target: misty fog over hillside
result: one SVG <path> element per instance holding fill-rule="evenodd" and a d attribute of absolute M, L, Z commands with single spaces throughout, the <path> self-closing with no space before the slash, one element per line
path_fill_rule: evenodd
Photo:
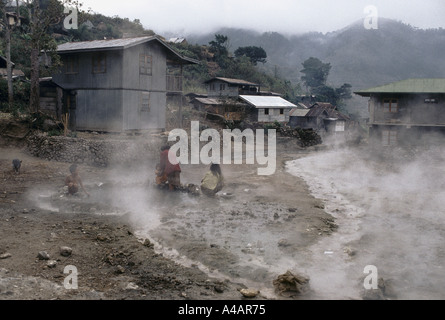
<path fill-rule="evenodd" d="M 242 46 L 260 46 L 267 52 L 268 60 L 264 67 L 272 71 L 276 66 L 280 75 L 294 82 L 300 82 L 302 63 L 311 56 L 318 58 L 324 62 L 331 62 L 332 68 L 328 81 L 334 85 L 340 85 L 346 82 L 351 83 L 354 89 L 376 86 L 381 84 L 413 77 L 422 77 L 427 78 L 442 77 L 445 73 L 445 66 L 443 62 L 443 53 L 445 49 L 445 29 L 418 29 L 402 23 L 387 19 L 379 19 L 378 29 L 365 29 L 363 24 L 359 21 L 341 30 L 324 34 L 316 32 L 287 36 L 276 32 L 260 33 L 250 30 L 225 28 L 209 34 L 200 36 L 188 35 L 187 39 L 189 43 L 205 44 L 214 39 L 214 34 L 223 34 L 229 37 L 230 48 L 232 52 Z"/>
<path fill-rule="evenodd" d="M 445 29 L 418 29 L 403 23 L 388 19 L 379 19 L 378 29 L 365 29 L 362 19 L 343 29 L 325 34 L 317 32 L 291 35 L 285 35 L 274 32 L 260 33 L 252 30 L 227 28 L 203 35 L 187 35 L 188 43 L 205 45 L 214 39 L 215 34 L 228 35 L 231 53 L 241 46 L 260 46 L 267 52 L 267 63 L 258 67 L 272 74 L 276 73 L 281 77 L 289 80 L 294 84 L 300 83 L 302 63 L 310 57 L 315 57 L 332 66 L 328 79 L 328 84 L 335 86 L 340 86 L 344 83 L 352 84 L 352 91 L 385 84 L 409 78 L 440 78 L 445 76 L 445 64 L 443 64 L 443 52 L 445 52 Z M 355 97 L 348 104 L 361 103 L 362 107 L 366 107 L 366 99 Z"/>

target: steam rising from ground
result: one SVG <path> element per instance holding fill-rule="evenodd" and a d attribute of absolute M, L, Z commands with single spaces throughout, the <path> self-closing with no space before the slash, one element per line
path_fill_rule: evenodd
<path fill-rule="evenodd" d="M 397 299 L 445 299 L 445 279 L 443 275 L 445 263 L 445 216 L 442 209 L 445 205 L 444 173 L 445 169 L 445 153 L 439 148 L 418 150 L 411 153 L 404 153 L 399 150 L 345 149 L 338 148 L 330 151 L 320 151 L 287 163 L 286 170 L 306 181 L 315 197 L 325 200 L 325 209 L 337 219 L 338 230 L 301 254 L 290 256 L 281 255 L 276 249 L 277 240 L 282 236 L 292 240 L 292 234 L 275 234 L 266 227 L 272 223 L 273 210 L 279 209 L 258 207 L 256 212 L 263 212 L 262 216 L 236 216 L 233 221 L 226 219 L 233 212 L 246 212 L 243 202 L 220 202 L 216 205 L 201 198 L 195 199 L 182 193 L 175 197 L 158 192 L 148 185 L 153 182 L 156 159 L 150 160 L 136 167 L 116 167 L 109 178 L 116 182 L 109 196 L 112 203 L 130 212 L 133 223 L 148 236 L 154 235 L 161 244 L 165 240 L 165 247 L 184 249 L 183 242 L 194 243 L 189 249 L 187 258 L 208 267 L 209 272 L 225 266 L 221 261 L 216 265 L 198 252 L 209 245 L 222 250 L 230 250 L 233 255 L 233 261 L 226 261 L 226 271 L 236 276 L 270 282 L 269 275 L 295 268 L 311 277 L 311 287 L 316 293 L 313 297 L 323 299 L 362 298 L 365 265 L 377 266 L 378 276 L 391 281 Z M 256 250 L 255 259 L 249 261 L 250 269 L 237 259 L 247 250 Z M 199 177 L 194 180 L 184 172 L 187 182 L 199 183 Z M 176 249 L 171 249 L 171 254 L 177 254 Z"/>
<path fill-rule="evenodd" d="M 310 298 L 327 299 L 362 298 L 363 289 L 364 267 L 371 264 L 377 267 L 379 277 L 392 281 L 395 299 L 445 299 L 445 216 L 444 212 L 445 204 L 445 151 L 437 147 L 419 149 L 408 152 L 392 149 L 381 150 L 340 148 L 316 152 L 285 163 L 288 172 L 305 180 L 314 196 L 324 200 L 326 211 L 336 218 L 338 230 L 309 248 L 286 254 L 276 247 L 282 237 L 298 245 L 300 240 L 290 224 L 288 229 L 283 229 L 283 224 L 276 224 L 275 215 L 286 218 L 287 206 L 279 203 L 257 202 L 245 203 L 242 193 L 260 191 L 243 189 L 242 183 L 237 185 L 237 198 L 210 200 L 203 197 L 192 198 L 189 194 L 161 192 L 152 186 L 157 159 L 136 160 L 132 163 L 112 166 L 104 186 L 98 187 L 102 182 L 95 181 L 97 188 L 90 188 L 91 197 L 83 200 L 92 205 L 99 203 L 119 208 L 118 214 L 127 213 L 131 223 L 141 234 L 157 241 L 156 248 L 169 251 L 184 263 L 200 265 L 213 275 L 220 271 L 235 278 L 243 278 L 270 285 L 272 278 L 288 270 L 301 272 L 310 277 L 310 285 L 315 294 Z M 181 176 L 182 182 L 198 184 L 208 166 L 197 165 L 197 167 L 188 166 Z M 245 167 L 230 166 L 224 173 L 239 178 L 247 174 Z M 272 191 L 263 186 L 258 198 Z M 93 178 L 82 173 L 83 181 L 89 181 Z M 260 186 L 262 177 L 255 176 Z M 37 195 L 46 197 L 41 189 Z M 261 288 L 263 293 L 269 288 Z"/>
<path fill-rule="evenodd" d="M 111 183 L 111 187 L 106 190 L 110 193 L 106 195 L 111 204 L 126 211 L 129 215 L 130 221 L 136 226 L 143 226 L 148 229 L 156 228 L 159 224 L 159 217 L 156 206 L 153 205 L 154 197 L 150 183 L 152 183 L 154 178 L 154 170 L 156 163 L 147 159 L 144 163 L 138 162 L 131 164 L 114 166 L 111 170 L 108 178 Z"/>
<path fill-rule="evenodd" d="M 341 298 L 350 295 L 355 295 L 365 288 L 359 280 L 366 265 L 373 265 L 377 267 L 379 277 L 392 280 L 397 299 L 445 299 L 445 279 L 443 275 L 445 264 L 445 217 L 444 213 L 445 203 L 444 175 L 445 169 L 445 152 L 438 147 L 417 149 L 410 153 L 401 150 L 339 149 L 319 153 L 287 163 L 289 172 L 305 179 L 315 196 L 325 200 L 326 210 L 336 217 L 340 228 L 330 239 L 325 239 L 312 249 L 315 252 L 331 245 L 338 250 L 331 255 L 331 260 L 325 258 L 317 260 L 320 264 L 307 272 L 312 275 L 313 283 L 320 291 L 331 292 L 330 298 Z M 346 258 L 343 251 L 347 248 L 357 253 L 353 257 Z M 323 278 L 327 281 L 316 281 Z"/>

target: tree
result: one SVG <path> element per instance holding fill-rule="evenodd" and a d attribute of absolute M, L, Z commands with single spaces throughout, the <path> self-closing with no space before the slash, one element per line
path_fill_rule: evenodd
<path fill-rule="evenodd" d="M 220 34 L 215 34 L 215 40 L 210 41 L 209 44 L 211 48 L 211 52 L 212 52 L 221 56 L 228 56 L 228 37 Z"/>
<path fill-rule="evenodd" d="M 215 34 L 215 40 L 209 42 L 210 48 L 210 53 L 211 51 L 214 55 L 214 61 L 218 63 L 218 64 L 221 68 L 225 68 L 230 65 L 229 52 L 228 46 L 229 47 L 228 41 L 229 41 L 228 37 L 220 34 Z"/>
<path fill-rule="evenodd" d="M 31 49 L 31 74 L 30 81 L 31 85 L 30 100 L 30 112 L 37 112 L 40 107 L 40 87 L 39 83 L 40 73 L 40 59 L 41 51 L 44 50 L 46 56 L 47 52 L 55 58 L 56 44 L 54 38 L 48 33 L 51 25 L 59 24 L 64 16 L 64 4 L 80 6 L 76 0 L 65 0 L 61 1 L 57 0 L 25 0 L 28 11 L 30 24 L 30 28 L 29 32 Z"/>
<path fill-rule="evenodd" d="M 239 47 L 234 53 L 237 58 L 244 56 L 248 57 L 252 63 L 256 66 L 258 62 L 265 63 L 266 63 L 267 59 L 266 61 L 267 56 L 266 51 L 261 47 L 252 46 L 248 46 L 246 47 Z"/>
<path fill-rule="evenodd" d="M 339 88 L 333 88 L 327 85 L 326 84 L 331 67 L 330 63 L 324 63 L 317 58 L 311 57 L 304 61 L 303 64 L 304 69 L 300 71 L 305 74 L 301 78 L 312 95 L 315 95 L 317 100 L 321 102 L 328 102 L 335 106 L 341 105 L 343 101 L 351 98 L 351 85 L 346 83 Z"/>
<path fill-rule="evenodd" d="M 350 84 L 346 83 L 339 88 L 335 89 L 337 95 L 339 100 L 344 100 L 351 99 L 352 97 L 351 90 L 352 86 Z"/>
<path fill-rule="evenodd" d="M 315 95 L 318 101 L 323 102 L 328 102 L 335 106 L 340 106 L 346 100 L 352 98 L 351 91 L 351 85 L 346 83 L 339 88 L 333 88 L 329 86 L 324 85 L 312 89 L 311 93 Z"/>
<path fill-rule="evenodd" d="M 11 34 L 14 27 L 20 25 L 20 20 L 19 7 L 18 0 L 16 0 L 16 9 L 15 18 L 13 13 L 8 13 L 6 9 L 6 5 L 7 1 L 3 0 L 0 0 L 0 11 L 2 12 L 2 16 L 3 20 L 1 24 L 5 28 L 6 48 L 7 75 L 8 95 L 8 105 L 11 110 L 13 103 L 13 99 L 14 93 L 12 79 L 12 72 L 11 49 Z M 9 19 L 11 17 L 13 22 L 11 23 Z"/>
<path fill-rule="evenodd" d="M 300 71 L 304 74 L 300 79 L 305 83 L 306 87 L 308 87 L 312 89 L 326 85 L 327 78 L 329 74 L 331 67 L 330 63 L 324 63 L 317 58 L 311 57 L 309 59 L 305 60 L 302 64 L 304 68 Z"/>

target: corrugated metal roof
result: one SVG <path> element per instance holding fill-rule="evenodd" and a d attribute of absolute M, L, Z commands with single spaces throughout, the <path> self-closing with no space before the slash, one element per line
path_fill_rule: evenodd
<path fill-rule="evenodd" d="M 57 52 L 60 53 L 83 52 L 105 50 L 119 50 L 124 49 L 147 42 L 152 41 L 157 41 L 169 50 L 173 55 L 177 59 L 183 62 L 186 61 L 193 64 L 199 64 L 198 60 L 187 57 L 181 55 L 177 52 L 171 47 L 163 41 L 156 36 L 143 36 L 145 37 L 128 38 L 105 40 L 98 40 L 78 42 L 70 42 L 58 45 Z"/>
<path fill-rule="evenodd" d="M 197 98 L 193 99 L 203 104 L 210 105 L 223 105 L 223 102 L 217 99 L 211 98 L 202 98 L 197 97 Z"/>
<path fill-rule="evenodd" d="M 335 106 L 330 103 L 326 102 L 317 102 L 313 104 L 310 108 L 316 107 L 316 106 L 324 108 L 328 110 L 334 110 L 335 108 Z"/>
<path fill-rule="evenodd" d="M 197 97 L 192 100 L 195 100 L 203 104 L 210 105 L 230 105 L 228 106 L 241 105 L 239 106 L 246 105 L 234 99 L 225 99 L 211 98 L 207 98 Z"/>
<path fill-rule="evenodd" d="M 204 82 L 207 83 L 217 80 L 225 82 L 230 84 L 241 85 L 247 85 L 258 86 L 258 84 L 257 84 L 240 79 L 227 78 L 221 77 L 215 77 L 211 79 Z"/>
<path fill-rule="evenodd" d="M 257 108 L 294 108 L 297 106 L 296 105 L 280 97 L 276 96 L 266 96 L 246 95 L 240 95 L 240 98 L 245 101 Z"/>
<path fill-rule="evenodd" d="M 302 117 L 306 116 L 306 115 L 309 111 L 309 109 L 294 108 L 289 112 L 289 116 L 293 116 Z"/>
<path fill-rule="evenodd" d="M 303 109 L 308 109 L 311 105 L 309 103 L 297 102 L 296 104 L 298 108 Z"/>
<path fill-rule="evenodd" d="M 122 49 L 126 48 L 142 43 L 153 40 L 158 38 L 152 36 L 145 36 L 147 37 L 129 38 L 118 39 L 104 40 L 99 40 L 76 42 L 71 42 L 65 43 L 58 45 L 57 51 L 60 53 L 68 51 L 88 51 L 92 50 L 95 51 L 99 49 L 107 50 L 118 49 Z"/>
<path fill-rule="evenodd" d="M 328 118 L 330 114 L 329 112 L 330 110 L 318 105 L 315 105 L 310 108 L 308 114 L 307 112 L 306 116 L 311 117 L 318 117 L 324 113 Z"/>
<path fill-rule="evenodd" d="M 386 85 L 371 88 L 357 91 L 353 93 L 363 96 L 368 96 L 373 93 L 404 93 L 408 94 L 421 93 L 445 93 L 445 79 L 441 78 L 426 78 L 424 79 L 409 79 L 391 83 Z"/>

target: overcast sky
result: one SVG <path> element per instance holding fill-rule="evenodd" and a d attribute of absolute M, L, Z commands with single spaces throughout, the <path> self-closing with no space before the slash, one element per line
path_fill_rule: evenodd
<path fill-rule="evenodd" d="M 271 0 L 134 0 L 80 0 L 83 5 L 82 10 L 90 8 L 95 12 L 110 16 L 118 16 L 122 18 L 139 19 L 145 28 L 150 29 L 161 35 L 167 33 L 172 32 L 184 37 L 190 33 L 206 33 L 214 31 L 220 27 L 247 28 L 262 32 L 273 31 L 288 34 L 315 31 L 324 33 L 341 29 L 356 21 L 365 20 L 369 13 L 364 11 L 367 6 L 373 6 L 377 9 L 378 17 L 395 19 L 419 28 L 445 28 L 445 0 Z"/>

